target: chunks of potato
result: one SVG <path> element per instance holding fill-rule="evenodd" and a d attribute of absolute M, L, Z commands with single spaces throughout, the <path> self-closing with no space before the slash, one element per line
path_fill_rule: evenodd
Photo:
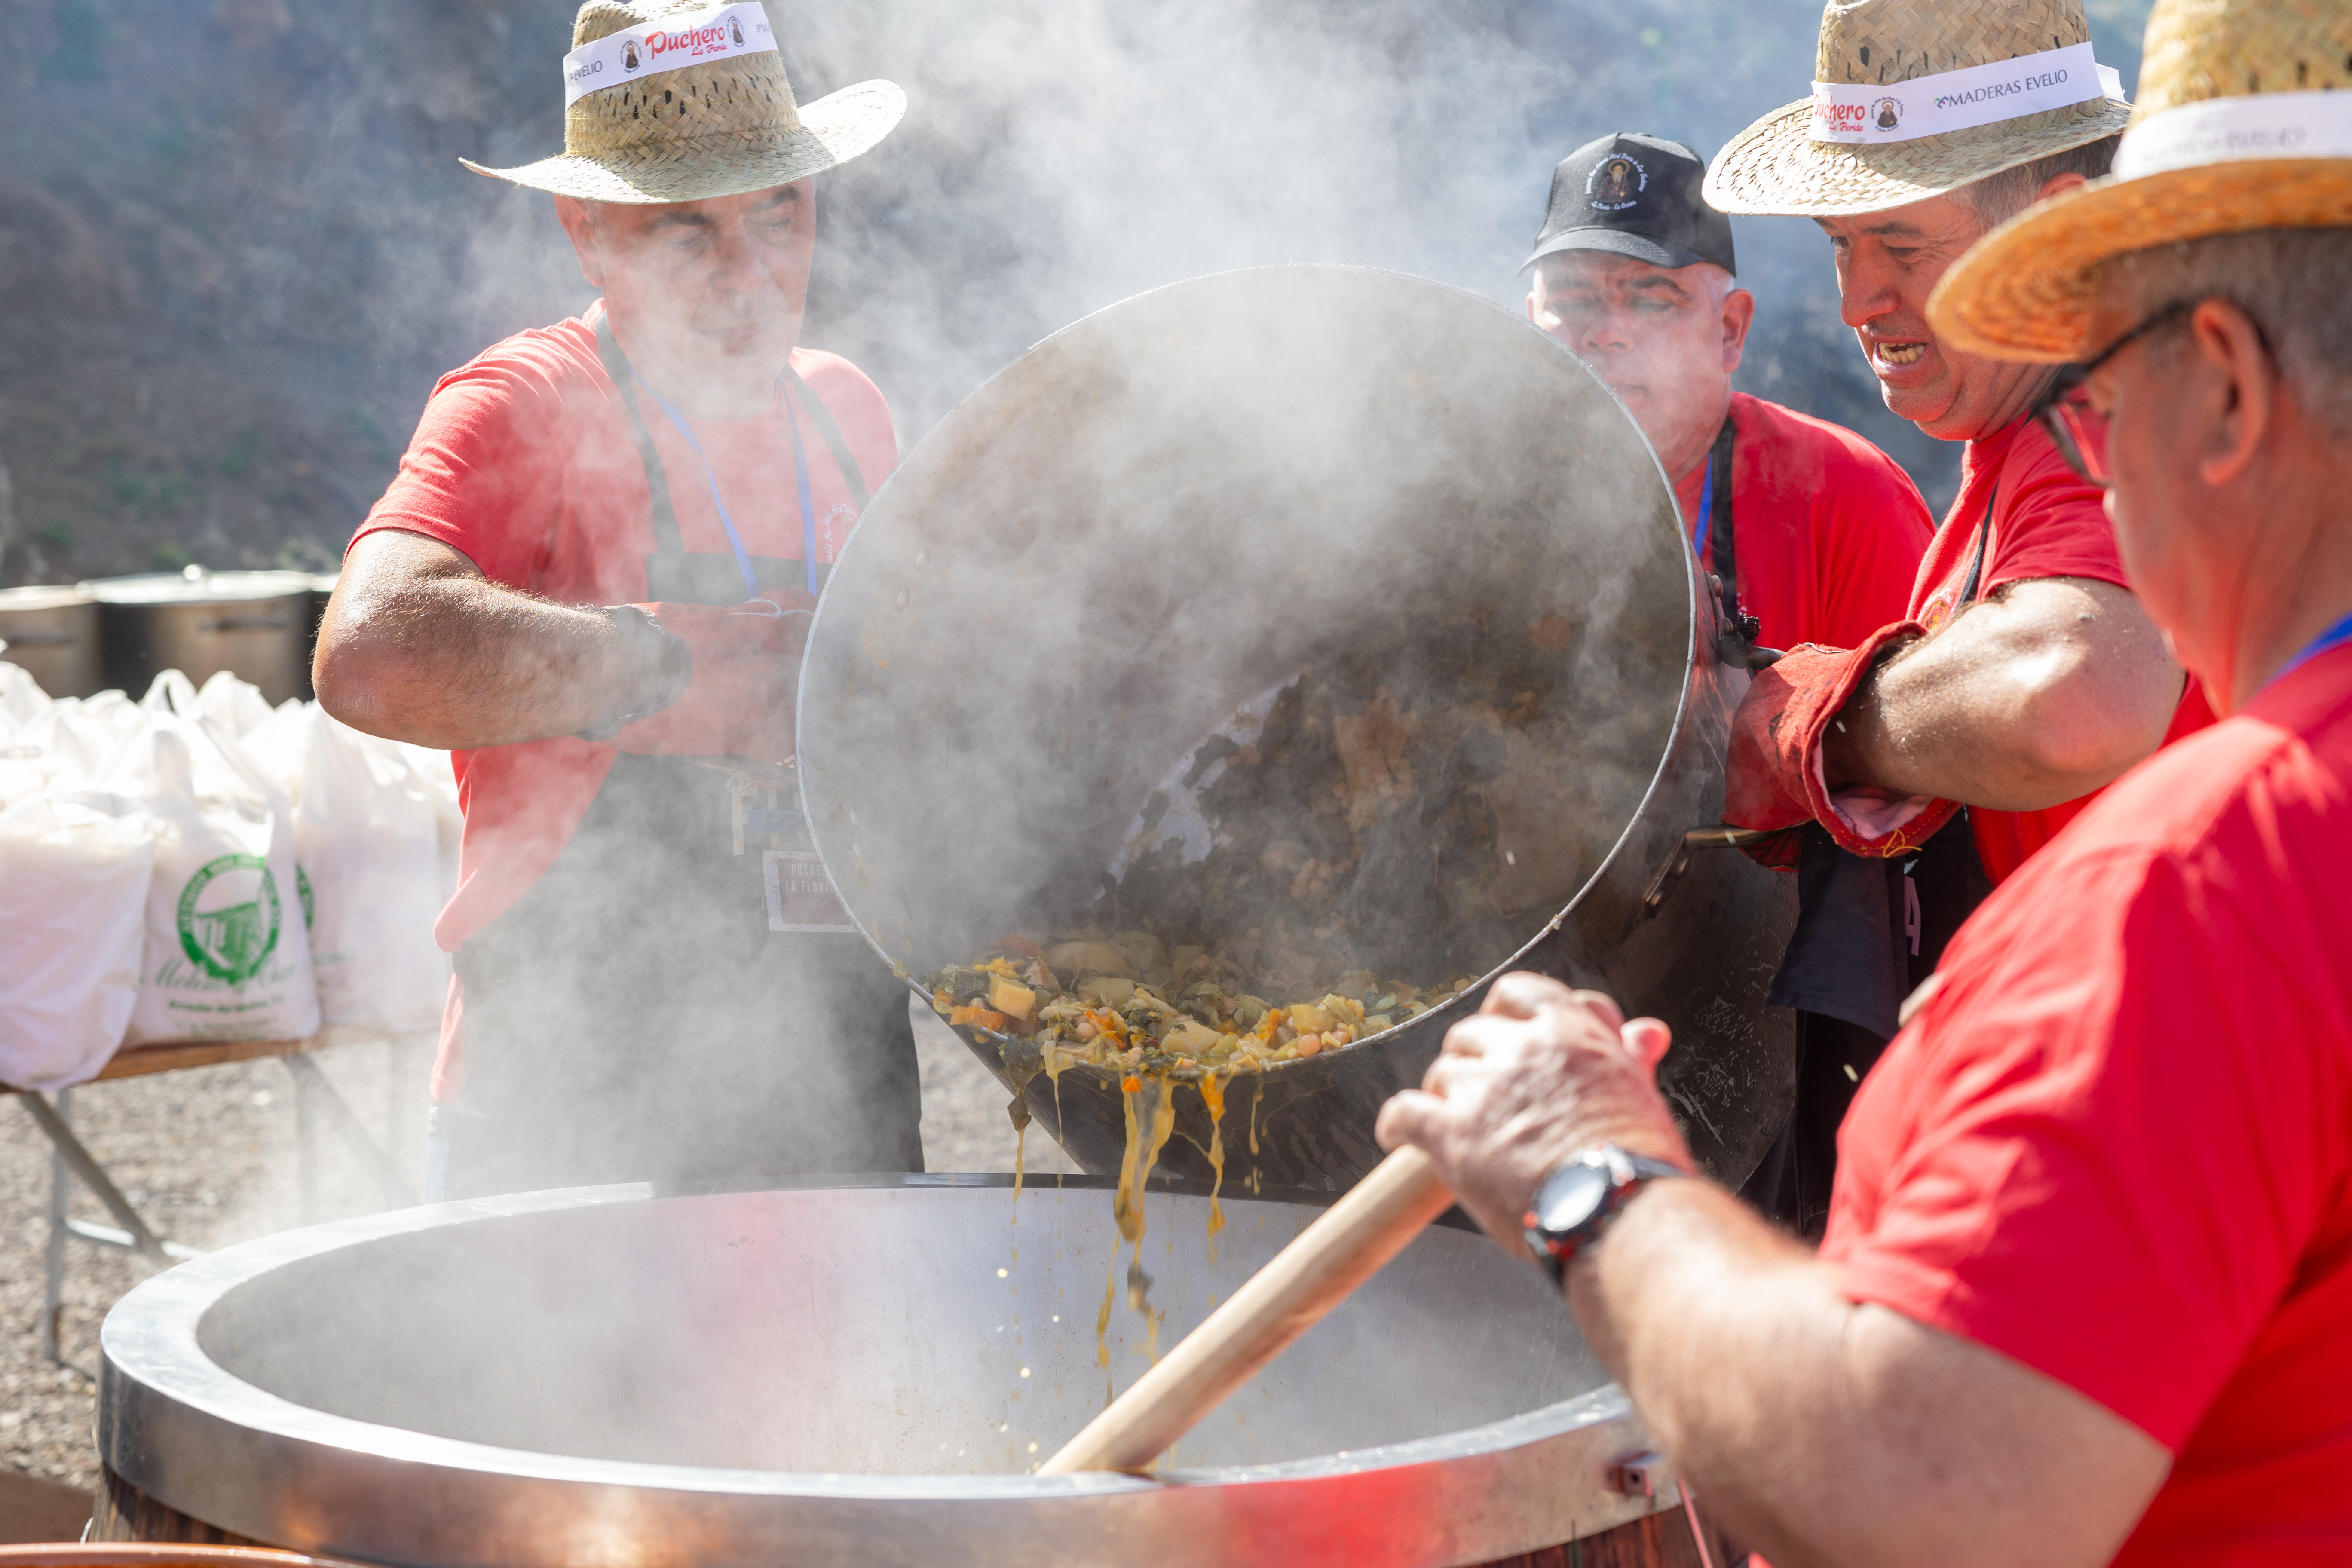
<path fill-rule="evenodd" d="M 1137 972 L 1137 966 L 1131 963 L 1128 954 L 1119 947 L 1102 942 L 1076 941 L 1058 945 L 1048 953 L 1046 963 L 1057 972 L 1067 975 L 1086 969 L 1108 975 L 1128 975 Z"/>
<path fill-rule="evenodd" d="M 1113 944 L 1124 952 L 1131 965 L 1129 973 L 1140 973 L 1170 968 L 1167 953 L 1159 937 L 1148 931 L 1129 931 L 1117 933 L 1112 938 Z"/>
<path fill-rule="evenodd" d="M 1080 999 L 1098 1006 L 1118 1007 L 1130 999 L 1135 993 L 1136 982 L 1123 977 L 1099 976 L 1081 982 L 1076 989 Z"/>
<path fill-rule="evenodd" d="M 1288 1022 L 1292 1027 L 1300 1033 L 1319 1032 L 1331 1028 L 1337 1020 L 1326 1007 L 1317 1005 L 1299 1004 L 1290 1006 Z"/>
<path fill-rule="evenodd" d="M 989 994 L 990 1008 L 1012 1017 L 1025 1019 L 1033 1016 L 1036 1005 L 1036 995 L 1033 990 L 1002 975 L 992 975 Z"/>
<path fill-rule="evenodd" d="M 1171 1052 L 1195 1056 L 1205 1056 L 1219 1045 L 1222 1036 L 1195 1020 L 1185 1017 L 1171 1027 L 1161 1042 L 1163 1048 Z"/>

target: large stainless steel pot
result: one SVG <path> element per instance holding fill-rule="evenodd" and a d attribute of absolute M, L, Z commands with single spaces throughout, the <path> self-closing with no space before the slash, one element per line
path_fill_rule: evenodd
<path fill-rule="evenodd" d="M 646 1187 L 584 1189 L 415 1209 L 268 1237 L 179 1267 L 127 1295 L 105 1321 L 99 1441 L 111 1480 L 180 1515 L 257 1542 L 423 1568 L 586 1568 L 598 1564 L 953 1564 L 960 1567 L 1475 1563 L 1599 1532 L 1677 1501 L 1671 1480 L 1639 1500 L 1611 1489 L 1608 1468 L 1650 1442 L 1549 1289 L 1478 1234 L 1436 1226 L 1173 1450 L 1156 1479 L 1025 1474 L 1148 1365 L 1135 1313 L 1111 1313 L 1108 1369 L 1097 1363 L 1096 1315 L 1118 1234 L 1100 1183 L 1030 1184 L 1016 1201 L 1004 1178 L 821 1178 L 797 1190 L 657 1197 Z M 1312 1205 L 1227 1198 L 1228 1227 L 1211 1245 L 1202 1198 L 1154 1192 L 1146 1209 L 1161 1346 L 1171 1344 L 1314 1217 Z"/>
<path fill-rule="evenodd" d="M 1237 1080 L 1225 1143 L 1237 1175 L 1286 1186 L 1345 1186 L 1379 1159 L 1370 1131 L 1379 1104 L 1422 1076 L 1448 1026 L 1507 969 L 1529 967 L 1605 988 L 1677 1031 L 1663 1078 L 1697 1153 L 1726 1181 L 1744 1179 L 1779 1129 L 1793 1091 L 1791 1019 L 1762 1003 L 1795 915 L 1792 886 L 1727 850 L 1685 854 L 1685 832 L 1719 821 L 1726 725 L 1748 675 L 1718 656 L 1719 615 L 1681 533 L 1675 502 L 1637 426 L 1582 363 L 1545 335 L 1478 298 L 1428 281 L 1354 268 L 1294 267 L 1207 277 L 1126 300 L 1049 338 L 962 403 L 907 458 L 860 522 L 819 606 L 801 686 L 798 743 L 812 836 L 854 919 L 882 954 L 913 975 L 969 959 L 1009 930 L 1058 919 L 1094 894 L 1158 795 L 1178 789 L 1204 738 L 1302 668 L 1355 662 L 1433 705 L 1477 693 L 1522 694 L 1557 722 L 1515 742 L 1527 794 L 1557 786 L 1569 824 L 1510 909 L 1431 913 L 1422 932 L 1479 980 L 1454 1004 L 1351 1047 Z M 1116 1078 L 1089 1071 L 1027 1080 L 1027 1107 L 1086 1169 L 1116 1170 L 1126 1121 Z M 1313 894 L 1334 920 L 1400 893 L 1431 852 L 1403 823 L 1380 856 L 1388 880 Z M 1205 1177 L 1210 1131 L 1200 1097 L 1181 1089 L 1170 1167 Z M 995 1046 L 973 1042 L 1002 1077 Z"/>
<path fill-rule="evenodd" d="M 255 685 L 272 705 L 309 694 L 307 652 L 312 631 L 310 575 L 295 572 L 207 572 L 193 566 L 179 574 L 152 574 L 98 580 L 86 584 L 100 605 L 108 682 L 137 696 L 163 669 L 178 668 L 198 684 L 223 668 Z"/>
<path fill-rule="evenodd" d="M 0 658 L 25 668 L 50 697 L 89 697 L 105 689 L 98 607 L 87 588 L 61 586 L 22 586 L 0 592 Z"/>

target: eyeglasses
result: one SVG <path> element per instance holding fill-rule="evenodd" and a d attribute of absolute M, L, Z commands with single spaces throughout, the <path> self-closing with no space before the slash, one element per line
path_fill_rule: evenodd
<path fill-rule="evenodd" d="M 2149 331 L 2188 315 L 2199 301 L 2182 299 L 2152 312 L 2084 363 L 2063 366 L 2032 411 L 2071 468 L 2084 480 L 2103 489 L 2112 488 L 2114 480 L 2105 463 L 2105 420 L 2091 405 L 2085 384 L 2089 376 L 2123 349 Z"/>

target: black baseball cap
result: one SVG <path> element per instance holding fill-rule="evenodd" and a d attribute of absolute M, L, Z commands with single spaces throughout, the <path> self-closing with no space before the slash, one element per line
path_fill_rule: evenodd
<path fill-rule="evenodd" d="M 1700 193 L 1707 164 L 1690 146 L 1645 134 L 1620 133 L 1595 140 L 1571 153 L 1555 167 L 1546 220 L 1521 273 L 1545 256 L 1570 250 L 1596 250 L 1620 254 L 1671 269 L 1710 261 L 1737 275 L 1729 218 L 1706 203 Z"/>

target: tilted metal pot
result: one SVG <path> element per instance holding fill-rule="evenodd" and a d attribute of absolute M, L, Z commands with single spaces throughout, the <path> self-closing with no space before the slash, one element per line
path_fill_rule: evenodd
<path fill-rule="evenodd" d="M 1676 504 L 1639 429 L 1593 374 L 1556 342 L 1483 300 L 1428 280 L 1323 266 L 1204 277 L 1126 300 L 1048 338 L 966 400 L 913 450 L 861 520 L 818 608 L 801 685 L 798 742 L 811 835 L 851 914 L 878 951 L 911 976 L 971 959 L 1009 931 L 1067 921 L 1098 897 L 1106 922 L 1150 926 L 1132 870 L 1141 844 L 1213 846 L 1234 822 L 1177 822 L 1253 703 L 1306 671 L 1352 670 L 1398 714 L 1393 789 L 1368 792 L 1347 876 L 1300 884 L 1265 921 L 1359 931 L 1402 965 L 1421 948 L 1473 984 L 1451 1003 L 1346 1048 L 1234 1079 L 1224 1142 L 1233 1175 L 1286 1186 L 1346 1186 L 1380 1157 L 1370 1129 L 1380 1103 L 1421 1078 L 1448 1027 L 1503 971 L 1528 967 L 1605 989 L 1677 1031 L 1663 1080 L 1699 1156 L 1726 1181 L 1744 1179 L 1779 1129 L 1793 1091 L 1791 1018 L 1762 1002 L 1795 913 L 1791 883 L 1727 850 L 1690 854 L 1685 835 L 1719 821 L 1727 721 L 1748 681 L 1681 530 Z M 1025 1080 L 1027 1107 L 1085 1168 L 1116 1170 L 1127 1116 L 1116 1074 L 1079 1069 Z M 1199 1097 L 1181 1090 L 1170 1169 L 1206 1176 L 1210 1121 Z M 1444 813 L 1471 824 L 1467 848 L 1436 842 Z M 1311 814 L 1320 800 L 1274 800 L 1253 809 Z M 972 1041 L 1003 1077 L 995 1042 Z"/>
<path fill-rule="evenodd" d="M 309 694 L 307 655 L 313 626 L 310 575 L 289 571 L 210 573 L 192 566 L 182 573 L 144 574 L 98 580 L 86 584 L 99 604 L 108 682 L 138 696 L 163 669 L 178 668 L 198 684 L 223 668 L 256 686 L 272 705 Z"/>

